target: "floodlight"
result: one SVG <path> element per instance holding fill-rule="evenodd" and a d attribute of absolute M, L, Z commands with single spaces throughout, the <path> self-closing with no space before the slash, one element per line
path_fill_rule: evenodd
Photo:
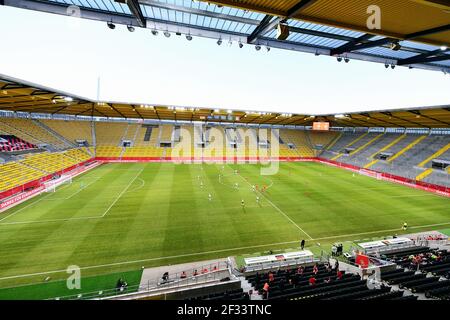
<path fill-rule="evenodd" d="M 397 41 L 393 41 L 390 45 L 390 49 L 394 51 L 397 51 L 401 49 L 401 45 L 399 44 L 398 39 Z"/>
<path fill-rule="evenodd" d="M 107 26 L 111 29 L 115 29 L 115 25 L 111 22 L 113 21 L 109 21 L 108 23 L 107 21 Z"/>
<path fill-rule="evenodd" d="M 129 32 L 134 32 L 135 30 L 135 28 L 131 25 L 127 25 L 127 28 Z"/>

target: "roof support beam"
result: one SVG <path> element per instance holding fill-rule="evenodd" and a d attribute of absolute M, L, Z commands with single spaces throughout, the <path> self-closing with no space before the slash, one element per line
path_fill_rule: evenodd
<path fill-rule="evenodd" d="M 372 114 L 370 117 L 372 118 L 370 119 L 374 119 L 381 122 L 390 124 L 391 125 L 393 126 L 391 127 L 397 127 L 406 128 L 406 127 L 399 124 L 393 122 L 387 121 L 383 119 L 376 117 Z"/>
<path fill-rule="evenodd" d="M 402 39 L 398 39 L 386 37 L 375 41 L 366 41 L 373 36 L 367 34 L 355 39 L 355 41 L 342 46 L 331 51 L 331 55 L 336 55 L 341 54 L 345 52 L 349 52 L 378 46 L 384 45 L 390 42 L 401 40 L 411 40 L 420 37 L 442 32 L 450 30 L 450 24 L 413 33 L 405 35 Z"/>
<path fill-rule="evenodd" d="M 348 43 L 341 46 L 337 48 L 331 50 L 330 55 L 332 55 L 332 56 L 341 54 L 350 50 L 357 44 L 362 43 L 365 41 L 369 40 L 371 38 L 375 36 L 371 34 L 363 34 L 363 35 L 348 42 Z"/>
<path fill-rule="evenodd" d="M 447 50 L 443 51 L 439 49 L 431 52 L 418 55 L 410 58 L 398 60 L 397 65 L 408 65 L 420 63 L 426 63 L 435 62 L 439 61 L 450 60 L 450 55 L 446 54 Z"/>
<path fill-rule="evenodd" d="M 368 128 L 369 127 L 379 127 L 379 125 L 375 123 L 358 118 L 352 117 L 351 113 L 349 116 L 352 122 L 358 122 L 366 124 L 369 124 Z M 366 116 L 366 114 L 362 113 L 360 115 Z M 368 116 L 369 120 L 370 120 L 370 115 L 369 118 Z"/>
<path fill-rule="evenodd" d="M 136 19 L 138 23 L 139 27 L 146 28 L 146 19 L 144 16 L 139 4 L 138 0 L 114 0 L 115 2 L 122 3 L 126 4 Z"/>
<path fill-rule="evenodd" d="M 106 105 L 108 105 L 108 106 L 122 117 L 126 119 L 127 117 L 115 108 L 113 104 L 111 103 L 110 103 Z"/>
<path fill-rule="evenodd" d="M 189 14 L 193 14 L 211 18 L 213 18 L 235 22 L 246 24 L 255 25 L 259 25 L 260 21 L 257 19 L 252 19 L 236 16 L 226 14 L 217 12 L 199 9 L 198 8 L 181 6 L 175 4 L 165 3 L 153 0 L 141 0 L 139 1 L 142 5 L 146 5 L 155 8 L 170 10 L 172 10 L 183 13 Z"/>
<path fill-rule="evenodd" d="M 341 54 L 345 52 L 350 52 L 352 51 L 365 49 L 384 45 L 388 43 L 393 41 L 395 39 L 389 38 L 383 38 L 373 41 L 369 41 L 362 43 L 356 43 L 348 47 L 343 51 L 338 49 L 332 50 L 334 56 L 335 55 Z"/>
<path fill-rule="evenodd" d="M 134 111 L 135 111 L 142 120 L 144 120 L 143 116 L 142 116 L 138 110 L 138 109 L 135 105 L 131 105 L 133 110 Z"/>
<path fill-rule="evenodd" d="M 387 111 L 385 112 L 379 112 L 383 114 L 399 120 L 405 122 L 411 123 L 420 127 L 424 128 L 428 128 L 428 127 L 417 122 L 408 120 L 404 118 L 402 118 L 398 116 L 393 115 L 392 112 Z"/>
<path fill-rule="evenodd" d="M 251 44 L 255 42 L 258 37 L 262 36 L 271 30 L 274 29 L 277 24 L 281 22 L 284 22 L 300 13 L 303 9 L 315 2 L 317 0 L 301 0 L 295 5 L 287 11 L 285 16 L 283 18 L 279 17 L 274 17 L 270 15 L 266 15 L 263 19 L 260 24 L 252 33 L 247 39 L 247 43 Z"/>
<path fill-rule="evenodd" d="M 427 119 L 429 119 L 433 121 L 438 122 L 442 124 L 445 124 L 446 126 L 450 126 L 450 123 L 443 121 L 440 120 L 433 117 L 428 116 L 421 113 L 420 110 L 411 110 L 407 112 L 409 112 L 411 113 Z"/>
<path fill-rule="evenodd" d="M 167 30 L 170 32 L 179 32 L 185 34 L 189 33 L 195 37 L 201 37 L 213 39 L 229 38 L 233 41 L 238 41 L 245 42 L 249 34 L 244 33 L 205 27 L 152 18 L 147 18 L 147 28 L 154 28 L 158 30 Z M 84 7 L 80 7 L 80 12 L 83 19 L 87 19 L 107 22 L 111 21 L 116 24 L 121 24 L 125 25 L 130 24 L 137 27 L 137 23 L 132 15 L 123 13 L 107 11 Z M 274 48 L 304 52 L 320 55 L 329 55 L 331 51 L 327 48 L 315 45 L 309 45 L 291 41 L 281 41 L 260 36 L 258 41 L 260 45 L 267 46 Z M 43 12 L 47 12 L 62 15 L 67 15 L 67 9 L 68 5 L 59 2 L 55 2 L 24 0 L 5 0 L 5 5 Z M 386 63 L 386 58 L 367 53 L 353 52 L 349 52 L 347 55 L 350 59 L 382 63 Z M 445 71 L 450 73 L 450 67 L 430 63 L 428 64 L 416 64 L 415 68 L 438 71 Z M 426 50 L 416 50 L 417 53 L 424 53 Z M 282 18 L 284 13 L 275 13 Z M 256 22 L 252 25 L 256 25 L 259 21 L 254 19 L 250 19 Z M 145 1 L 152 1 L 150 0 L 142 0 L 141 4 L 145 4 Z M 334 35 L 326 38 L 335 39 Z M 408 49 L 407 51 L 414 52 Z"/>
<path fill-rule="evenodd" d="M 258 36 L 263 35 L 268 32 L 271 27 L 273 28 L 274 26 L 273 22 L 271 25 L 271 21 L 273 17 L 274 16 L 268 15 L 266 15 L 261 21 L 260 23 L 251 34 L 247 38 L 247 43 L 254 43 Z M 277 24 L 280 21 L 279 18 L 275 18 Z"/>
<path fill-rule="evenodd" d="M 405 38 L 406 40 L 409 39 L 417 38 L 443 32 L 448 31 L 450 30 L 450 24 L 446 24 L 448 25 L 445 25 L 433 28 L 430 29 L 417 32 L 406 35 Z"/>

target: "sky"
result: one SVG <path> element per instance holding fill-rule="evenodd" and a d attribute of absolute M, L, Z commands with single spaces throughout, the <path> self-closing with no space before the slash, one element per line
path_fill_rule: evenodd
<path fill-rule="evenodd" d="M 0 74 L 13 77 L 88 98 L 117 102 L 242 110 L 307 114 L 331 114 L 362 111 L 405 108 L 450 104 L 450 76 L 441 72 L 404 68 L 386 69 L 380 64 L 352 60 L 348 63 L 338 63 L 334 58 L 277 49 L 256 51 L 253 46 L 245 46 L 241 49 L 235 44 L 218 46 L 213 39 L 195 38 L 191 41 L 173 34 L 169 39 L 161 35 L 153 36 L 149 29 L 138 29 L 131 34 L 125 26 L 119 25 L 113 31 L 106 27 L 107 23 L 0 6 L 0 28 L 2 36 L 0 43 Z"/>

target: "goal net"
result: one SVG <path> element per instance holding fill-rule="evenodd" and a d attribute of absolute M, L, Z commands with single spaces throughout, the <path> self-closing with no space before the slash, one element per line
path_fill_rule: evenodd
<path fill-rule="evenodd" d="M 359 172 L 360 175 L 363 175 L 375 178 L 381 181 L 382 177 L 381 173 L 375 172 L 370 170 L 360 169 Z"/>
<path fill-rule="evenodd" d="M 72 182 L 72 176 L 66 175 L 64 175 L 59 178 L 45 182 L 44 181 L 45 192 L 56 192 L 56 190 L 59 186 L 69 184 L 73 183 Z"/>

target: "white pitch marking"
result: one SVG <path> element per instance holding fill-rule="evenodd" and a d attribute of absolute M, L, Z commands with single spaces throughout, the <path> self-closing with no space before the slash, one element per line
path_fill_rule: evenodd
<path fill-rule="evenodd" d="M 313 239 L 311 240 L 323 240 L 337 238 L 346 237 L 350 237 L 360 235 L 364 235 L 380 233 L 389 232 L 399 231 L 403 229 L 399 227 L 399 228 L 381 230 L 366 232 L 350 234 L 339 235 L 333 236 L 324 237 Z M 408 231 L 410 229 L 417 229 L 431 227 L 439 226 L 448 225 L 450 224 L 450 221 L 445 223 L 431 224 L 427 225 L 413 226 L 408 227 Z"/>
<path fill-rule="evenodd" d="M 143 167 L 138 173 L 123 190 L 114 201 L 103 214 L 101 217 L 104 217 L 111 209 L 115 204 L 123 195 L 128 189 L 131 185 L 138 177 L 142 172 L 144 169 Z"/>
<path fill-rule="evenodd" d="M 10 222 L 0 223 L 0 225 L 10 225 L 25 224 L 46 223 L 50 223 L 62 221 L 80 220 L 95 219 L 103 218 L 120 198 L 140 174 L 143 170 L 143 169 L 139 171 L 138 175 L 133 178 L 133 179 L 119 195 L 115 200 L 104 213 L 100 216 L 79 217 L 73 218 L 50 219 L 46 220 L 26 221 Z M 27 206 L 0 220 L 0 222 L 11 216 L 28 207 L 38 202 L 43 200 L 53 194 L 50 194 L 32 203 Z M 75 194 L 69 197 L 75 196 Z M 94 180 L 91 184 L 95 182 Z M 81 191 L 80 189 L 77 193 Z M 65 200 L 69 198 L 64 199 Z"/>
<path fill-rule="evenodd" d="M 145 186 L 145 181 L 143 179 L 139 178 L 140 179 L 137 179 L 141 181 L 141 185 L 135 189 L 128 190 L 127 193 L 134 192 L 138 190 L 139 190 Z"/>
<path fill-rule="evenodd" d="M 62 221 L 81 220 L 95 219 L 99 219 L 103 217 L 101 216 L 90 216 L 88 217 L 82 217 L 66 218 L 54 219 L 42 220 L 30 221 L 26 221 L 8 222 L 0 223 L 0 227 L 2 225 L 9 225 L 28 224 L 48 223 L 50 223 Z"/>
<path fill-rule="evenodd" d="M 98 181 L 101 178 L 98 178 L 96 179 L 82 188 L 81 188 L 77 191 L 71 195 L 65 198 L 57 198 L 47 199 L 46 201 L 64 200 L 68 200 L 82 191 L 92 184 Z"/>
<path fill-rule="evenodd" d="M 260 195 L 266 199 L 273 207 L 287 219 L 294 225 L 302 232 L 311 240 L 314 239 L 305 231 L 297 224 L 286 214 L 279 208 L 261 192 L 257 191 Z M 247 184 L 251 186 L 251 183 L 246 180 L 242 175 L 238 174 Z"/>
<path fill-rule="evenodd" d="M 51 193 L 50 193 L 47 195 L 42 197 L 42 198 L 35 201 L 16 211 L 5 217 L 1 219 L 0 218 L 0 222 L 1 222 L 10 217 L 15 215 L 16 214 L 29 207 L 45 199 L 51 195 L 53 194 Z"/>

